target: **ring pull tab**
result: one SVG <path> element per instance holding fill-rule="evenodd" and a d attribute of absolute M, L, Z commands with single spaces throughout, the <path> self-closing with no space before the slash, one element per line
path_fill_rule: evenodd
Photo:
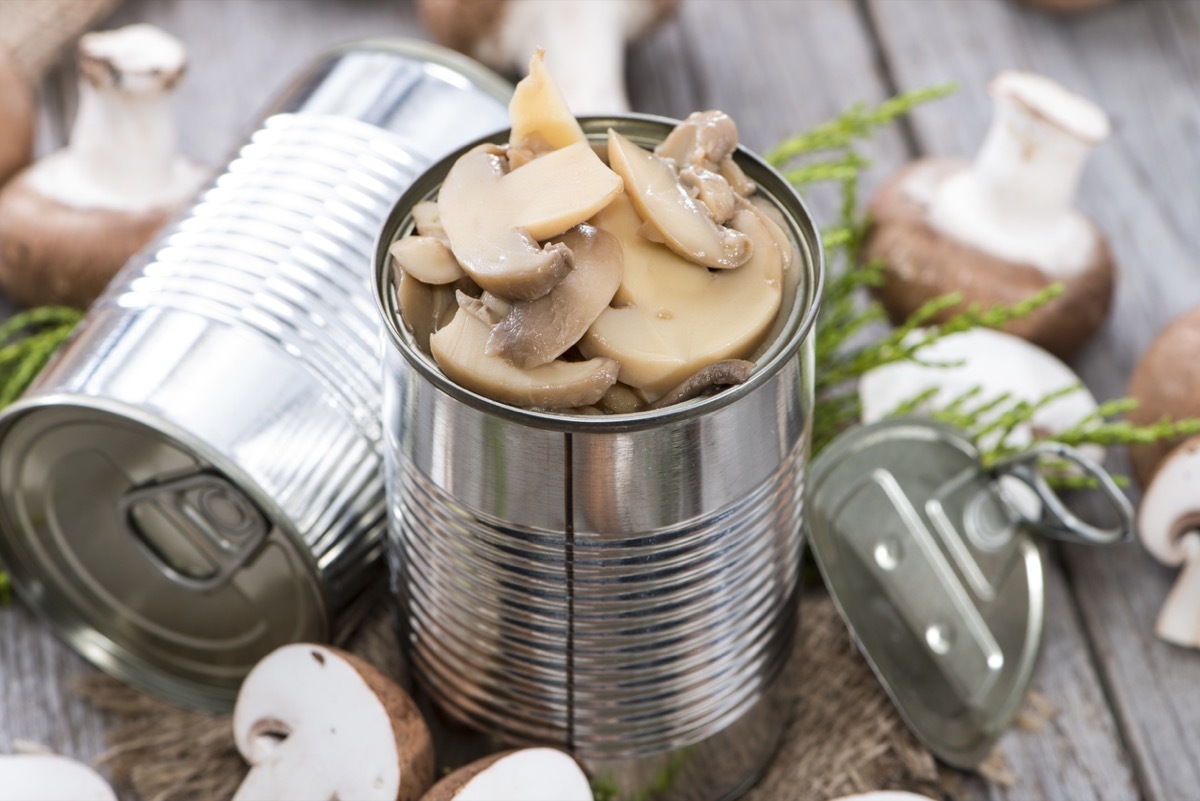
<path fill-rule="evenodd" d="M 1072 447 L 1057 442 L 1043 441 L 1035 443 L 1024 453 L 997 463 L 991 470 L 993 476 L 1011 476 L 1031 488 L 1040 500 L 1040 513 L 1038 519 L 1029 519 L 1023 515 L 1023 521 L 1045 536 L 1069 542 L 1096 545 L 1108 545 L 1117 543 L 1131 536 L 1134 523 L 1134 511 L 1131 503 L 1104 468 Z M 1103 528 L 1087 523 L 1071 512 L 1037 468 L 1041 457 L 1050 457 L 1076 465 L 1097 482 L 1099 491 L 1108 500 L 1121 522 L 1116 528 Z"/>

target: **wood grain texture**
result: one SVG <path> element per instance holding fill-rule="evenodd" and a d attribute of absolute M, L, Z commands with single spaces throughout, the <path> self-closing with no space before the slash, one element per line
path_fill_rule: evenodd
<path fill-rule="evenodd" d="M 684 0 L 680 16 L 632 47 L 628 71 L 634 109 L 680 117 L 697 108 L 723 108 L 738 120 L 743 141 L 757 150 L 828 118 L 856 100 L 877 101 L 890 92 L 956 79 L 963 87 L 954 97 L 919 110 L 912 123 L 916 152 L 896 129 L 884 133 L 863 150 L 877 164 L 865 181 L 869 189 L 915 153 L 971 154 L 977 147 L 991 112 L 982 87 L 997 69 L 1015 66 L 1044 71 L 1103 104 L 1114 115 L 1115 137 L 1097 153 L 1083 180 L 1080 204 L 1109 235 L 1123 274 L 1112 321 L 1076 362 L 1089 385 L 1102 398 L 1120 394 L 1137 356 L 1171 317 L 1200 301 L 1200 145 L 1200 4 L 1130 0 L 1082 17 L 1061 20 L 999 0 L 808 0 Z M 1174 576 L 1132 544 L 1111 551 L 1064 548 L 1061 568 L 1051 559 L 1047 579 L 1047 635 L 1035 684 L 1060 710 L 1041 732 L 1011 730 L 1001 742 L 1018 778 L 1012 789 L 968 784 L 966 797 L 1008 801 L 1195 797 L 1200 776 L 1200 657 L 1154 641 L 1151 622 Z M 248 124 L 295 72 L 327 48 L 358 37 L 421 34 L 413 4 L 404 0 L 126 0 L 108 24 L 147 21 L 164 27 L 188 43 L 192 66 L 177 99 L 182 150 L 208 164 L 219 166 L 248 131 Z M 101 722 L 69 693 L 70 678 L 88 669 L 20 606 L 0 610 L 0 753 L 16 739 L 31 739 L 88 758 L 103 749 Z M 42 85 L 40 153 L 61 145 L 75 99 L 68 68 Z M 809 197 L 819 222 L 827 225 L 835 213 L 835 194 L 816 192 Z M 0 320 L 10 312 L 0 298 Z"/>
<path fill-rule="evenodd" d="M 939 0 L 882 0 L 870 4 L 888 61 L 902 86 L 954 78 L 964 87 L 955 97 L 915 114 L 914 130 L 925 152 L 968 155 L 974 151 L 989 120 L 989 102 L 982 88 L 996 70 L 1013 67 L 1041 71 L 1100 103 L 1114 119 L 1114 137 L 1096 151 L 1080 186 L 1079 204 L 1109 237 L 1121 272 L 1110 323 L 1074 364 L 1095 394 L 1102 398 L 1122 395 L 1137 356 L 1172 317 L 1200 302 L 1200 280 L 1195 178 L 1200 172 L 1197 132 L 1200 128 L 1199 7 L 1188 3 L 1123 2 L 1077 19 L 1056 19 L 995 0 L 948 4 Z M 1096 763 L 1105 750 L 1090 748 L 1089 768 L 1098 797 L 1168 799 L 1193 798 L 1200 783 L 1196 746 L 1200 739 L 1200 708 L 1195 690 L 1200 684 L 1200 655 L 1168 646 L 1152 637 L 1153 621 L 1175 573 L 1154 563 L 1135 542 L 1110 550 L 1064 548 L 1065 575 L 1094 655 L 1128 753 Z M 1110 719 L 1088 720 L 1105 699 L 1093 697 L 1080 706 L 1066 708 L 1059 725 L 1079 715 L 1065 742 L 1078 747 L 1090 731 L 1111 729 Z M 1139 787 L 1113 781 L 1112 772 L 1132 760 Z M 1123 455 L 1113 454 L 1109 467 L 1125 470 Z M 1080 508 L 1095 514 L 1092 503 L 1083 502 Z"/>

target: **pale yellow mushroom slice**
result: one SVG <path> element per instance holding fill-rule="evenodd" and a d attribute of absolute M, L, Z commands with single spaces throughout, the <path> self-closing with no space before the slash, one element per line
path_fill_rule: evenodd
<path fill-rule="evenodd" d="M 448 245 L 449 241 L 441 222 L 437 201 L 426 200 L 416 203 L 411 211 L 417 235 L 436 238 Z"/>
<path fill-rule="evenodd" d="M 586 224 L 571 229 L 559 240 L 573 252 L 575 268 L 546 295 L 535 300 L 515 302 L 492 331 L 487 344 L 487 354 L 504 356 L 519 367 L 530 368 L 549 363 L 560 356 L 580 339 L 591 324 L 610 303 L 621 281 L 623 259 L 621 245 L 613 235 Z"/>
<path fill-rule="evenodd" d="M 586 143 L 577 143 L 541 157 L 509 173 L 502 149 L 494 145 L 482 144 L 462 156 L 451 169 L 439 194 L 438 209 L 455 258 L 482 289 L 510 300 L 531 300 L 546 294 L 570 269 L 570 251 L 560 243 L 539 247 L 538 242 L 558 236 L 601 210 L 622 191 L 622 179 L 607 167 Z"/>
<path fill-rule="evenodd" d="M 681 182 L 671 162 L 639 147 L 617 132 L 610 129 L 608 139 L 609 162 L 613 170 L 624 180 L 625 188 L 640 216 L 655 227 L 672 250 L 696 264 L 719 269 L 739 267 L 750 259 L 753 246 L 750 238 L 736 228 L 719 224 L 706 204 L 695 198 Z"/>
<path fill-rule="evenodd" d="M 388 252 L 403 270 L 424 283 L 435 285 L 451 284 L 466 275 L 448 246 L 438 239 L 430 236 L 412 235 L 398 240 L 391 245 Z"/>
<path fill-rule="evenodd" d="M 616 381 L 619 365 L 610 358 L 600 357 L 581 362 L 556 361 L 530 369 L 518 368 L 503 357 L 487 355 L 484 350 L 492 328 L 472 314 L 459 312 L 450 323 L 431 337 L 431 350 L 435 359 L 448 378 L 461 386 L 493 400 L 525 408 L 567 409 L 595 404 Z"/>
<path fill-rule="evenodd" d="M 588 142 L 584 132 L 567 105 L 566 100 L 545 66 L 543 49 L 538 48 L 531 58 L 528 75 L 517 84 L 509 105 L 511 123 L 510 146 L 515 150 L 527 148 L 556 150 L 575 144 Z"/>
<path fill-rule="evenodd" d="M 782 302 L 783 256 L 770 231 L 756 212 L 743 208 L 736 212 L 731 224 L 754 242 L 753 256 L 739 269 L 710 272 L 696 267 L 667 248 L 639 238 L 623 238 L 625 271 L 618 297 L 624 305 L 604 310 L 578 344 L 581 351 L 587 357 L 607 356 L 621 363 L 620 381 L 655 397 L 662 396 L 708 365 L 725 359 L 743 359 L 752 355 L 771 328 Z M 623 206 L 617 204 L 592 220 L 596 226 L 620 236 L 617 232 L 633 224 Z"/>

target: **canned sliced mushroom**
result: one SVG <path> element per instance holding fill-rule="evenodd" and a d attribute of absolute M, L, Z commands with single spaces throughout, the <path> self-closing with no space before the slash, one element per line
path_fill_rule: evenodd
<path fill-rule="evenodd" d="M 613 132 L 642 153 L 686 151 L 709 135 L 704 126 L 642 116 L 565 120 L 562 108 L 537 112 L 554 134 L 517 143 L 505 131 L 440 162 L 418 179 L 392 211 L 376 250 L 376 293 L 388 336 L 384 397 L 392 565 L 405 615 L 404 639 L 420 686 L 446 715 L 509 745 L 548 744 L 567 750 L 624 799 L 653 789 L 663 799 L 729 798 L 753 781 L 773 751 L 783 723 L 774 694 L 793 639 L 799 573 L 801 500 L 812 408 L 813 330 L 822 274 L 820 242 L 811 218 L 790 186 L 761 160 L 733 144 L 708 173 L 725 175 L 728 187 L 756 186 L 753 208 L 735 197 L 726 212 L 709 211 L 713 239 L 730 238 L 731 263 L 746 229 L 750 245 L 740 266 L 687 265 L 642 218 L 621 178 L 622 190 L 597 211 L 588 207 L 612 185 L 603 170 L 590 165 L 588 196 L 546 241 L 510 232 L 527 212 L 505 208 L 505 241 L 520 247 L 519 292 L 544 282 L 539 297 L 502 296 L 504 287 L 425 285 L 423 291 L 453 300 L 452 315 L 419 323 L 404 315 L 408 269 L 396 286 L 391 248 L 415 229 L 421 236 L 440 236 L 430 212 L 445 199 L 444 183 L 463 153 L 474 153 L 495 173 L 501 152 L 519 161 L 499 182 L 584 139 L 599 156 Z M 664 398 L 694 372 L 712 371 L 679 390 L 680 404 L 648 409 L 646 391 L 614 380 L 626 363 L 578 344 L 601 318 L 653 290 L 667 292 L 664 303 L 722 293 L 739 302 L 738 276 L 766 270 L 756 259 L 773 261 L 775 303 L 738 350 L 692 365 L 670 325 L 640 324 L 652 337 L 681 347 L 658 358 L 671 368 L 650 380 L 652 397 Z M 658 285 L 656 275 L 629 277 L 631 259 L 680 273 L 681 286 Z M 615 246 L 622 251 L 622 279 L 615 283 L 605 259 Z M 570 269 L 550 279 L 529 264 L 554 265 L 561 255 Z M 526 340 L 524 325 L 546 319 L 555 323 Z M 459 258 L 464 273 L 498 271 L 503 265 L 469 265 Z M 712 383 L 742 382 L 715 394 L 703 394 Z M 460 362 L 486 366 L 462 378 Z M 720 195 L 712 181 L 694 197 Z M 513 101 L 514 126 L 523 95 L 520 85 Z M 699 316 L 677 330 L 703 330 Z M 754 369 L 728 359 L 749 355 Z M 444 229 L 454 255 L 454 224 Z M 723 313 L 714 297 L 708 312 Z"/>

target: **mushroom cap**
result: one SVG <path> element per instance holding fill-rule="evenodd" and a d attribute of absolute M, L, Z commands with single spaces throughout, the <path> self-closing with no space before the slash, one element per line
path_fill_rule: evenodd
<path fill-rule="evenodd" d="M 550 748 L 528 748 L 487 756 L 455 771 L 438 782 L 422 797 L 421 801 L 553 801 L 592 801 L 593 795 L 587 777 L 572 757 L 561 751 Z"/>
<path fill-rule="evenodd" d="M 969 163 L 958 159 L 926 158 L 902 168 L 878 190 L 868 207 L 872 222 L 864 247 L 865 258 L 882 261 L 886 281 L 877 294 L 893 323 L 900 324 L 925 303 L 951 292 L 961 292 L 964 302 L 936 314 L 930 323 L 941 323 L 973 303 L 985 308 L 998 303 L 1010 305 L 1025 300 L 1055 283 L 1063 283 L 1064 293 L 1024 318 L 1009 322 L 1003 330 L 1026 339 L 1065 360 L 1079 350 L 1105 321 L 1112 301 L 1115 271 L 1111 253 L 1098 232 L 1090 264 L 1071 277 L 1052 278 L 1034 266 L 1006 261 L 954 240 L 935 230 L 927 221 L 927 204 L 908 189 L 914 184 L 930 188 L 969 168 Z"/>
<path fill-rule="evenodd" d="M 1200 415 L 1200 372 L 1190 368 L 1200 350 L 1200 306 L 1176 318 L 1151 344 L 1143 354 L 1130 379 L 1128 394 L 1139 402 L 1139 406 L 1128 414 L 1128 419 L 1138 425 L 1150 425 L 1165 418 L 1175 420 Z M 1182 442 L 1182 437 L 1130 447 L 1129 452 L 1135 475 L 1142 486 L 1147 487 L 1154 478 L 1160 462 Z"/>
<path fill-rule="evenodd" d="M 967 406 L 980 405 L 1006 392 L 1015 401 L 1036 402 L 1049 393 L 1081 383 L 1079 377 L 1066 365 L 1049 353 L 1015 336 L 990 329 L 972 329 L 943 337 L 920 350 L 921 363 L 906 361 L 881 366 L 866 373 L 859 384 L 863 423 L 868 423 L 883 418 L 903 403 L 931 388 L 937 388 L 937 394 L 927 402 L 934 407 L 943 406 L 974 387 L 980 390 Z M 1082 387 L 1041 407 L 1034 413 L 1028 430 L 1017 432 L 1025 441 L 1009 439 L 1011 444 L 1024 445 L 1038 433 L 1053 434 L 1073 426 L 1096 411 L 1097 403 L 1089 391 Z M 1100 461 L 1104 455 L 1092 453 Z"/>
<path fill-rule="evenodd" d="M 0 186 L 31 161 L 33 153 L 35 109 L 32 88 L 13 60 L 4 51 L 0 49 Z"/>
<path fill-rule="evenodd" d="M 133 93 L 154 92 L 170 89 L 182 76 L 186 68 L 187 54 L 182 42 L 164 31 L 148 24 L 135 24 L 112 30 L 87 33 L 78 42 L 79 74 L 95 87 L 118 87 L 124 91 Z"/>
<path fill-rule="evenodd" d="M 92 768 L 78 761 L 62 756 L 50 754 L 27 754 L 23 755 L 0 755 L 0 801 L 61 801 L 66 798 L 75 801 L 117 801 L 117 796 L 105 780 Z"/>
<path fill-rule="evenodd" d="M 1169 453 L 1146 488 L 1138 512 L 1138 534 L 1145 548 L 1159 561 L 1168 565 L 1180 565 L 1187 555 L 1178 543 L 1187 531 L 1200 532 L 1200 437 L 1192 437 Z"/>
<path fill-rule="evenodd" d="M 160 208 L 139 212 L 76 208 L 47 197 L 34 187 L 31 177 L 36 165 L 22 172 L 0 191 L 0 288 L 17 306 L 62 305 L 84 308 L 94 300 L 131 256 L 147 244 L 166 219 L 170 209 Z"/>
<path fill-rule="evenodd" d="M 280 647 L 259 662 L 245 679 L 234 709 L 233 728 L 238 750 L 253 767 L 235 797 L 241 801 L 290 797 L 301 795 L 387 801 L 416 801 L 434 779 L 434 758 L 431 736 L 415 704 L 402 689 L 371 665 L 348 653 L 328 646 L 300 643 Z"/>

